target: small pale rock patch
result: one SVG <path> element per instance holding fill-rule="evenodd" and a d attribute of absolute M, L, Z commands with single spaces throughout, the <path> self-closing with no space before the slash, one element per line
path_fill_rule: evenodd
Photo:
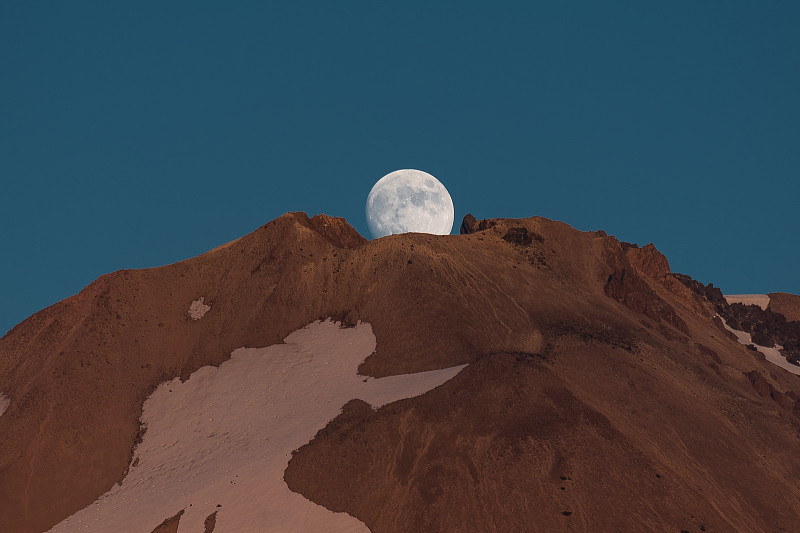
<path fill-rule="evenodd" d="M 2 393 L 0 393 L 0 417 L 6 411 L 10 404 L 10 399 Z"/>
<path fill-rule="evenodd" d="M 188 314 L 191 319 L 196 321 L 202 318 L 211 308 L 211 306 L 204 303 L 204 297 L 200 297 L 199 299 L 192 302 L 188 311 Z"/>
<path fill-rule="evenodd" d="M 723 295 L 728 304 L 739 303 L 745 305 L 756 305 L 760 307 L 764 310 L 768 307 L 770 300 L 769 295 L 763 294 L 741 294 L 737 295 Z"/>

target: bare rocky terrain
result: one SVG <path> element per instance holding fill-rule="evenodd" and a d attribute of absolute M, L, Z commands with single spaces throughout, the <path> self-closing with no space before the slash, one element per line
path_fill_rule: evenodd
<path fill-rule="evenodd" d="M 33 315 L 0 339 L 0 391 L 11 400 L 0 424 L 0 531 L 42 532 L 86 506 L 123 479 L 143 430 L 139 423 L 144 400 L 161 383 L 225 361 L 236 348 L 271 346 L 314 320 L 331 317 L 346 324 L 370 323 L 378 346 L 359 368 L 365 376 L 379 377 L 467 365 L 455 378 L 427 393 L 375 409 L 356 399 L 292 457 L 284 477 L 290 489 L 329 509 L 349 513 L 375 531 L 793 531 L 800 520 L 800 381 L 733 339 L 716 317 L 715 298 L 670 272 L 668 260 L 653 247 L 625 244 L 602 232 L 580 232 L 562 223 L 539 218 L 479 220 L 466 216 L 461 235 L 402 234 L 367 242 L 342 219 L 291 212 L 237 240 L 189 260 L 158 268 L 120 271 L 101 277 L 78 294 Z M 770 307 L 792 323 L 797 297 L 771 295 Z M 176 530 L 180 517 L 160 516 L 165 531 Z"/>
<path fill-rule="evenodd" d="M 800 321 L 800 296 L 792 294 L 778 292 L 780 293 L 769 293 L 770 301 L 768 309 L 784 315 L 788 321 Z"/>

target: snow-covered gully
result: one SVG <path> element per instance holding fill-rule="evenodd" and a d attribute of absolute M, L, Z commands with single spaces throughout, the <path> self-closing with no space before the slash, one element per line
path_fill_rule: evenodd
<path fill-rule="evenodd" d="M 800 375 L 800 367 L 794 365 L 788 362 L 786 358 L 780 353 L 781 346 L 771 347 L 773 348 L 758 345 L 752 342 L 751 335 L 746 332 L 732 329 L 721 316 L 720 318 L 725 328 L 736 336 L 739 343 L 746 345 L 752 344 L 757 350 L 763 354 L 768 361 L 795 375 Z"/>

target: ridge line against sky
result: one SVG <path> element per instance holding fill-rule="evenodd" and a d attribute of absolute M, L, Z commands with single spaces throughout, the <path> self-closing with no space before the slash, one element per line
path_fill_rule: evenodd
<path fill-rule="evenodd" d="M 133 7 L 94 2 L 49 5 L 32 2 L 4 2 L 0 8 L 0 62 L 6 75 L 0 87 L 0 237 L 2 241 L 0 335 L 41 308 L 76 293 L 98 276 L 119 269 L 161 265 L 191 257 L 245 234 L 290 210 L 343 216 L 365 236 L 364 203 L 373 183 L 393 169 L 416 168 L 433 174 L 448 188 L 455 206 L 455 230 L 466 212 L 480 218 L 545 216 L 584 230 L 602 229 L 625 241 L 658 246 L 675 270 L 733 293 L 800 292 L 797 202 L 800 197 L 800 3 L 783 1 L 760 5 L 742 1 L 698 3 L 678 2 L 655 6 L 633 2 L 540 4 L 516 2 L 497 7 L 473 2 L 388 5 L 367 2 L 274 4 L 196 2 L 190 7 L 143 2 Z"/>

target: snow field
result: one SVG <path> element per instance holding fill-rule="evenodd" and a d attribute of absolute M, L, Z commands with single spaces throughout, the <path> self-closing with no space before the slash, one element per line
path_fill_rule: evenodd
<path fill-rule="evenodd" d="M 142 422 L 148 426 L 125 479 L 91 505 L 65 520 L 50 531 L 148 532 L 183 509 L 178 533 L 202 532 L 204 519 L 218 510 L 215 532 L 314 531 L 338 532 L 369 531 L 364 524 L 348 514 L 330 511 L 289 490 L 282 478 L 292 451 L 307 443 L 315 433 L 341 412 L 341 406 L 357 397 L 377 407 L 393 401 L 422 394 L 454 377 L 464 366 L 421 373 L 375 379 L 357 375 L 358 365 L 375 350 L 376 340 L 368 323 L 345 329 L 330 321 L 316 322 L 289 335 L 282 344 L 262 348 L 234 350 L 231 359 L 216 367 L 202 367 L 183 384 L 177 379 L 160 385 L 144 404 Z"/>

